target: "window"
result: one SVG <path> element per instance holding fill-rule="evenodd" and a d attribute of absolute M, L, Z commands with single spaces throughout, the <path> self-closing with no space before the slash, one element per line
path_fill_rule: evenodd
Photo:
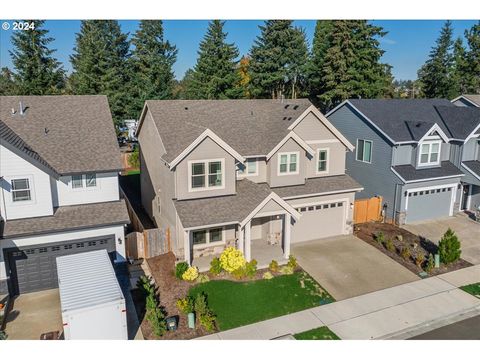
<path fill-rule="evenodd" d="M 279 153 L 278 156 L 279 156 L 278 175 L 298 174 L 298 162 L 299 152 L 295 152 L 291 153 Z"/>
<path fill-rule="evenodd" d="M 439 157 L 440 147 L 440 142 L 436 141 L 438 142 L 430 142 L 422 143 L 420 148 L 419 165 L 434 165 L 439 164 L 440 156 Z"/>
<path fill-rule="evenodd" d="M 258 175 L 257 168 L 257 159 L 247 159 L 245 163 L 246 164 L 238 164 L 237 169 L 238 167 L 238 174 L 242 176 L 253 176 Z"/>
<path fill-rule="evenodd" d="M 12 192 L 13 202 L 25 201 L 29 201 L 31 200 L 31 196 L 30 183 L 28 178 L 24 178 L 26 179 L 12 179 L 11 184 L 12 188 Z"/>
<path fill-rule="evenodd" d="M 317 169 L 317 173 L 328 172 L 328 150 L 326 149 L 319 149 L 318 152 L 318 158 Z"/>
<path fill-rule="evenodd" d="M 87 174 L 86 177 L 86 187 L 96 187 L 96 174 Z"/>
<path fill-rule="evenodd" d="M 357 149 L 356 160 L 364 162 L 371 163 L 372 153 L 372 141 L 366 140 L 362 140 L 358 139 L 357 142 Z"/>
<path fill-rule="evenodd" d="M 75 189 L 79 188 L 83 188 L 83 176 L 81 175 L 73 175 L 72 178 L 72 188 Z"/>
<path fill-rule="evenodd" d="M 190 186 L 190 190 L 203 190 L 213 188 L 223 188 L 224 184 L 224 179 L 223 166 L 224 162 L 223 160 L 200 161 L 190 162 L 190 175 L 191 179 Z"/>
<path fill-rule="evenodd" d="M 223 228 L 214 228 L 206 230 L 193 231 L 192 235 L 193 239 L 193 245 L 205 245 L 213 243 L 220 243 L 224 241 L 223 236 Z"/>

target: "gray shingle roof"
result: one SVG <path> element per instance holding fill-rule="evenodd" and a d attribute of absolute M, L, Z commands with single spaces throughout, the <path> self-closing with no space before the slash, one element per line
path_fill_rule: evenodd
<path fill-rule="evenodd" d="M 121 169 L 120 156 L 107 96 L 0 96 L 0 118 L 23 142 L 18 144 L 22 146 L 25 144 L 59 174 L 108 171 Z M 20 115 L 18 105 L 21 100 L 25 109 L 25 115 Z M 17 112 L 12 116 L 12 108 Z M 2 137 L 9 136 L 3 132 Z"/>
<path fill-rule="evenodd" d="M 392 139 L 396 142 L 411 141 L 418 141 L 433 124 L 437 123 L 447 135 L 450 135 L 435 107 L 438 106 L 448 106 L 458 108 L 446 99 L 350 99 L 349 102 L 369 119 Z M 425 132 L 415 130 L 417 123 L 420 124 L 421 130 L 425 130 Z"/>
<path fill-rule="evenodd" d="M 448 161 L 443 161 L 439 167 L 435 167 L 423 169 L 417 169 L 411 165 L 397 165 L 392 168 L 406 181 L 412 181 L 426 179 L 432 179 L 445 177 L 452 176 L 462 176 L 463 172 L 455 166 L 455 165 Z"/>
<path fill-rule="evenodd" d="M 461 107 L 441 106 L 437 106 L 436 109 L 453 138 L 460 139 L 464 139 L 470 135 L 480 123 L 480 108 L 472 107 Z"/>
<path fill-rule="evenodd" d="M 358 189 L 364 188 L 361 185 L 348 175 L 344 175 L 314 178 L 306 179 L 305 185 L 298 185 L 272 188 L 273 191 L 283 198 L 286 198 L 298 196 L 332 192 L 339 192 L 347 190 Z"/>
<path fill-rule="evenodd" d="M 4 223 L 0 222 L 0 238 L 14 237 L 32 235 L 78 229 L 117 224 L 128 224 L 130 222 L 125 202 L 123 199 L 119 201 L 80 205 L 66 206 L 55 208 L 53 216 L 48 216 L 13 220 L 9 220 Z"/>
<path fill-rule="evenodd" d="M 480 176 L 480 161 L 465 161 L 463 162 L 462 162 L 470 171 L 475 173 L 479 178 Z"/>
<path fill-rule="evenodd" d="M 167 154 L 162 157 L 167 161 L 172 161 L 207 128 L 211 130 L 238 152 L 244 156 L 259 155 L 267 155 L 288 133 L 288 127 L 312 104 L 306 99 L 280 101 L 276 100 L 148 100 L 146 103 L 162 138 Z"/>

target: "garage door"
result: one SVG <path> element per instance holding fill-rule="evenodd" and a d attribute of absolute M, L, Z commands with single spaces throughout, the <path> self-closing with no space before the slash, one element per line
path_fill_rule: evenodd
<path fill-rule="evenodd" d="M 345 222 L 346 202 L 332 202 L 321 204 L 304 206 L 295 208 L 302 215 L 292 228 L 292 235 L 291 239 L 292 243 L 312 240 L 344 234 Z"/>
<path fill-rule="evenodd" d="M 443 217 L 447 217 L 450 215 L 450 211 L 452 199 L 452 187 L 442 188 L 430 190 L 408 192 L 408 199 L 406 215 L 406 223 L 421 221 Z"/>
<path fill-rule="evenodd" d="M 8 267 L 7 271 L 10 271 L 11 285 L 11 291 L 16 294 L 20 294 L 54 288 L 58 287 L 58 282 L 55 257 L 89 251 L 105 249 L 113 256 L 115 249 L 115 238 L 113 235 L 107 237 L 84 239 L 66 242 L 47 244 L 41 246 L 5 249 L 6 259 L 8 259 Z"/>

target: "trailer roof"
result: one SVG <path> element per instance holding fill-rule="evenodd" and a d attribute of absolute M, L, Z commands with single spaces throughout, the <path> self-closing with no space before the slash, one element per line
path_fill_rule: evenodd
<path fill-rule="evenodd" d="M 56 259 L 62 312 L 86 308 L 119 300 L 124 298 L 109 257 L 106 250 L 94 251 L 64 256 L 58 257 Z"/>

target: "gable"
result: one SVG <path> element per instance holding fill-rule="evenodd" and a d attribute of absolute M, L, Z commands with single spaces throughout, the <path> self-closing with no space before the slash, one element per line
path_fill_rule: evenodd
<path fill-rule="evenodd" d="M 320 120 L 317 116 L 311 112 L 292 130 L 299 135 L 303 139 L 308 142 L 308 141 L 329 140 L 339 140 Z"/>
<path fill-rule="evenodd" d="M 284 211 L 284 208 L 277 203 L 277 202 L 272 199 L 270 199 L 258 212 L 256 216 L 259 217 L 263 215 L 266 216 L 267 214 L 282 211 Z"/>

